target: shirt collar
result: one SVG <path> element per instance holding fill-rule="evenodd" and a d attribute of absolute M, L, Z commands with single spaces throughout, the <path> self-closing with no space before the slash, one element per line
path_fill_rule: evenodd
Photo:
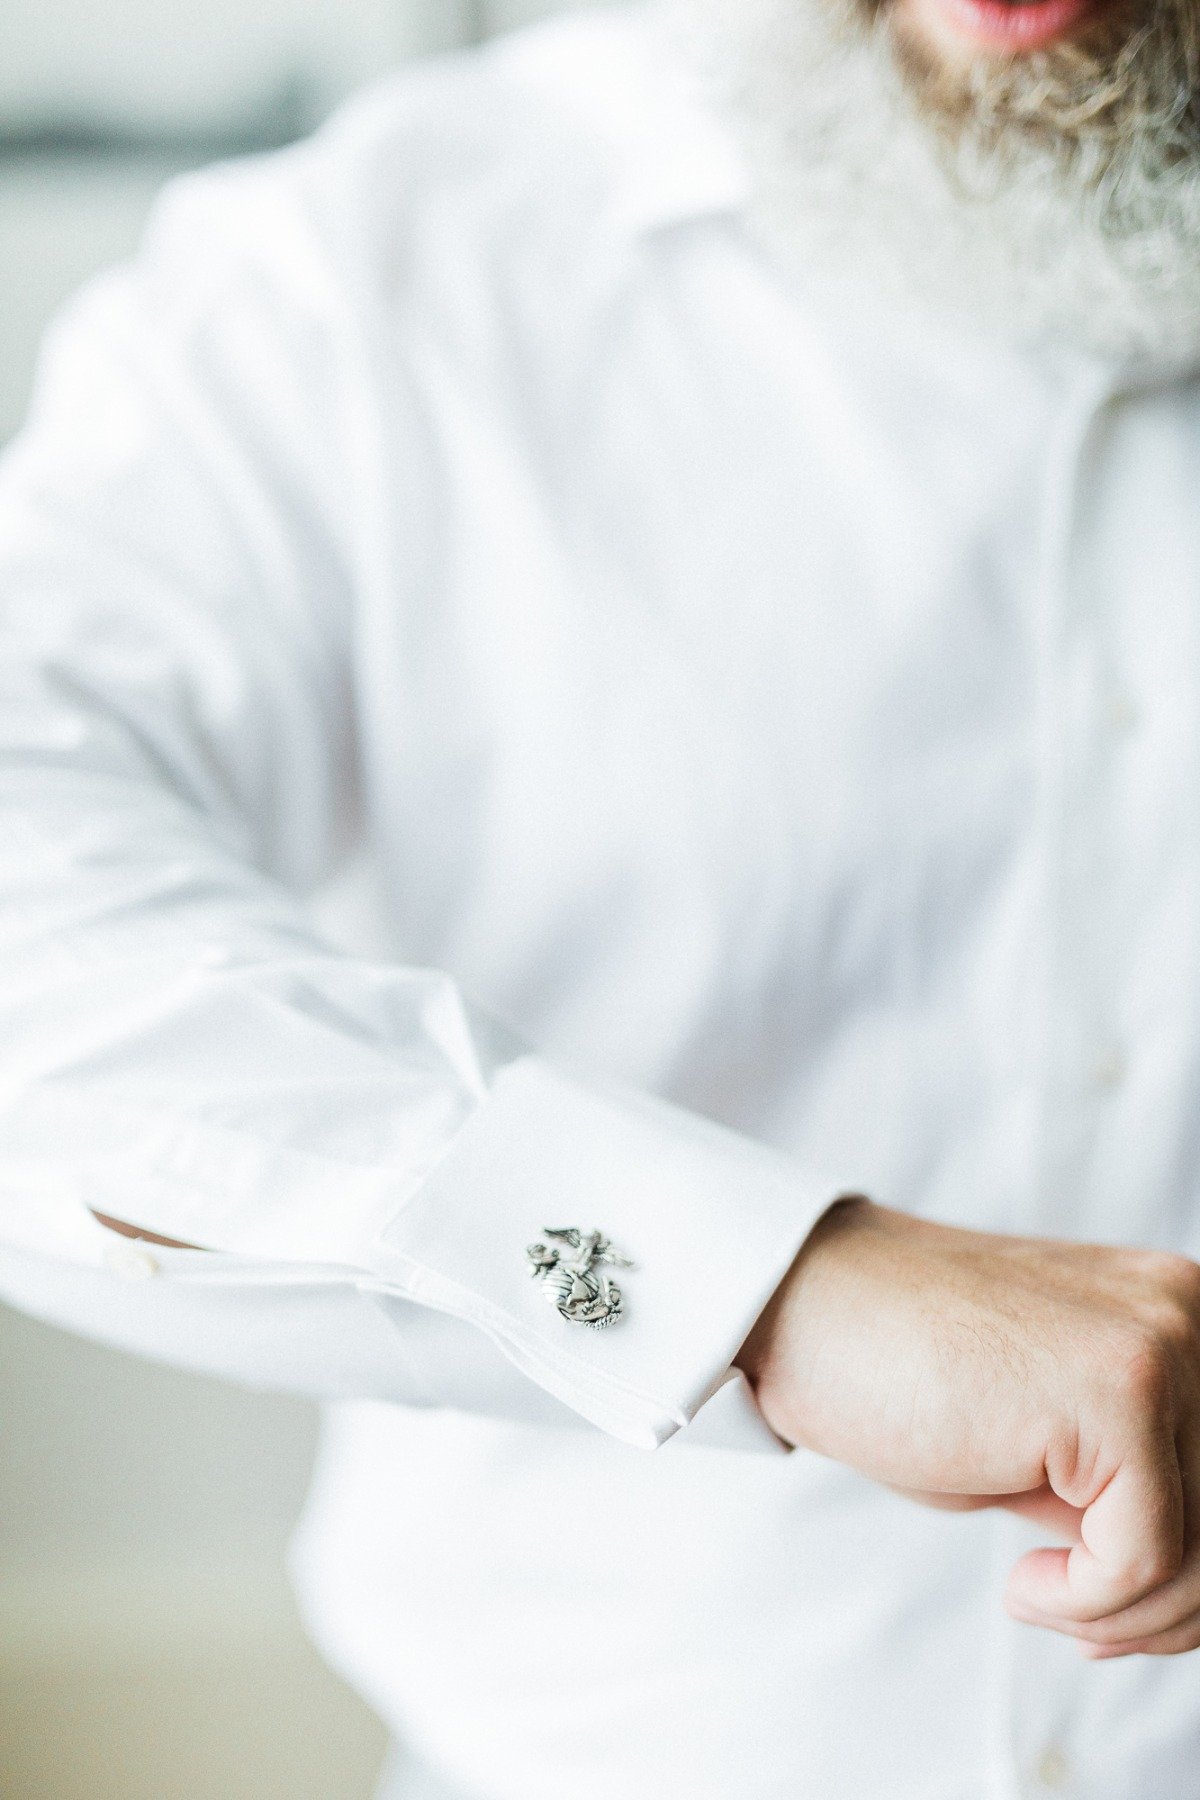
<path fill-rule="evenodd" d="M 613 209 L 614 223 L 631 236 L 649 235 L 709 217 L 743 214 L 748 203 L 750 183 L 745 163 L 732 137 L 722 130 L 717 119 L 701 111 L 699 101 L 693 118 L 677 121 L 664 117 L 661 130 L 641 146 L 618 189 Z M 671 130 L 676 122 L 685 129 Z"/>
<path fill-rule="evenodd" d="M 707 217 L 742 213 L 748 204 L 751 182 L 745 159 L 732 131 L 726 126 L 705 90 L 701 74 L 689 66 L 677 43 L 672 42 L 668 12 L 652 7 L 644 18 L 652 49 L 640 74 L 651 85 L 630 110 L 637 123 L 622 145 L 622 165 L 612 206 L 613 223 L 632 236 L 652 234 Z"/>

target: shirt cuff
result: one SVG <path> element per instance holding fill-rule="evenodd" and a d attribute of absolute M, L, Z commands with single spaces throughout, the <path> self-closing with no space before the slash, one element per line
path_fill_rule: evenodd
<path fill-rule="evenodd" d="M 780 1154 L 641 1093 L 580 1083 L 531 1055 L 504 1066 L 485 1101 L 458 1131 L 447 1154 L 382 1229 L 366 1255 L 371 1274 L 400 1294 L 476 1326 L 531 1380 L 598 1427 L 635 1446 L 654 1448 L 688 1425 L 727 1383 L 734 1357 L 813 1226 L 842 1191 Z M 600 1231 L 636 1265 L 618 1274 L 626 1314 L 612 1330 L 597 1331 L 564 1320 L 529 1271 L 525 1250 L 550 1227 Z M 717 1408 L 726 1419 L 751 1403 L 742 1383 Z"/>
<path fill-rule="evenodd" d="M 785 1456 L 792 1454 L 793 1448 L 775 1433 L 761 1412 L 748 1379 L 740 1369 L 730 1368 L 714 1393 L 700 1409 L 689 1426 L 671 1440 L 671 1448 L 708 1449 L 759 1455 Z"/>

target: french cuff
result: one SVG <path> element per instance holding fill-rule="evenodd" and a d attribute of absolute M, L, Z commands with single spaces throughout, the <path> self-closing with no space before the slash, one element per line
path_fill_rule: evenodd
<path fill-rule="evenodd" d="M 841 1192 L 776 1152 L 642 1094 L 582 1084 L 531 1055 L 505 1066 L 484 1102 L 461 1127 L 445 1156 L 383 1229 L 369 1254 L 372 1275 L 421 1305 L 452 1315 L 484 1332 L 527 1377 L 595 1425 L 635 1447 L 656 1448 L 686 1426 L 727 1384 L 734 1357 L 817 1220 Z M 622 1316 L 612 1329 L 596 1330 L 563 1317 L 531 1270 L 526 1252 L 549 1228 L 600 1233 L 635 1266 L 612 1271 L 622 1290 Z M 745 1391 L 722 1401 L 746 1408 Z"/>
<path fill-rule="evenodd" d="M 756 1455 L 788 1456 L 794 1448 L 776 1434 L 762 1414 L 749 1381 L 741 1369 L 731 1368 L 726 1373 L 715 1392 L 702 1406 L 686 1430 L 679 1432 L 671 1441 L 670 1448 L 713 1449 Z"/>

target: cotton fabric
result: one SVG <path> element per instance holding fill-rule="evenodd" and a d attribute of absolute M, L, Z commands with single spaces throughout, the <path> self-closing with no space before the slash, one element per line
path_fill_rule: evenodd
<path fill-rule="evenodd" d="M 18 1305 L 135 1350 L 336 1402 L 294 1566 L 316 1638 L 455 1800 L 622 1793 L 662 1800 L 991 1800 L 1055 1788 L 1101 1800 L 1200 1794 L 1200 1704 L 1190 1660 L 1081 1666 L 1071 1645 L 1006 1623 L 999 1590 L 1024 1528 L 926 1513 L 815 1457 L 777 1449 L 730 1368 L 736 1349 L 822 1210 L 846 1191 L 968 1226 L 1158 1245 L 1197 1255 L 1200 914 L 1200 423 L 1194 373 L 1008 344 L 780 271 L 745 229 L 746 173 L 652 9 L 560 24 L 382 85 L 298 150 L 188 178 L 163 199 L 139 261 L 92 286 L 51 338 L 31 426 L 0 466 L 0 1287 Z M 619 1329 L 573 1333 L 527 1279 L 524 1245 L 551 1225 L 599 1226 L 636 1260 Z M 316 918 L 321 889 L 368 872 L 376 946 L 340 947 Z M 94 1211 L 201 1248 L 165 1251 L 106 1233 Z"/>

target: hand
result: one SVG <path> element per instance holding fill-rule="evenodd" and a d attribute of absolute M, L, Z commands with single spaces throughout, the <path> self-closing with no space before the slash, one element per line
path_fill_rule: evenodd
<path fill-rule="evenodd" d="M 1072 1635 L 1093 1659 L 1135 1653 L 1172 1654 L 1200 1647 L 1200 1265 L 1177 1256 L 990 1235 L 938 1226 L 853 1199 L 835 1206 L 812 1235 L 739 1356 L 766 1419 L 780 1436 L 933 1504 L 960 1507 L 1005 1505 L 1066 1535 L 1071 1548 L 1037 1550 L 1018 1561 L 1008 1584 L 1007 1605 L 1012 1617 Z"/>

